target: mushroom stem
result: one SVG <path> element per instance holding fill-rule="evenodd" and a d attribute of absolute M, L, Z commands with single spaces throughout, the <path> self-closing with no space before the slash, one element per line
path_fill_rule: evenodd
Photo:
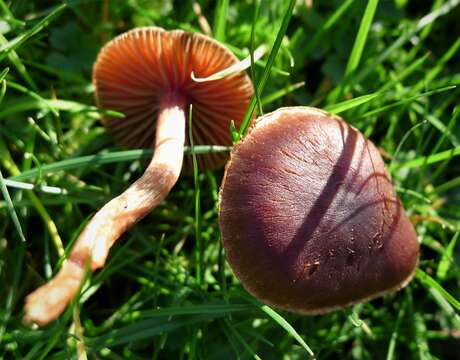
<path fill-rule="evenodd" d="M 69 256 L 56 276 L 50 281 L 27 296 L 26 300 L 24 321 L 44 325 L 57 318 L 64 310 L 77 293 L 84 278 L 85 272 L 85 266 L 88 261 L 91 272 L 103 266 L 106 260 L 109 250 L 117 239 L 128 229 L 146 215 L 165 198 L 178 179 L 182 167 L 185 136 L 186 117 L 185 112 L 186 103 L 183 99 L 173 95 L 168 95 L 160 103 L 161 109 L 157 120 L 155 148 L 153 158 L 142 176 L 120 195 L 111 200 L 98 211 L 83 230 Z"/>

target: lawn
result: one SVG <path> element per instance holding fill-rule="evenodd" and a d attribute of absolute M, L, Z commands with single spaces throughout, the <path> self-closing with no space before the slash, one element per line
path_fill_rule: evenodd
<path fill-rule="evenodd" d="M 460 251 L 458 243 L 460 228 L 460 33 L 460 0 L 314 0 L 268 1 L 76 0 L 62 1 L 0 0 L 0 263 L 0 359 L 311 359 L 460 359 Z M 91 70 L 100 48 L 115 36 L 138 26 L 153 26 L 207 34 L 226 45 L 241 61 L 262 45 L 266 52 L 248 71 L 257 93 L 248 109 L 260 115 L 284 106 L 315 106 L 339 115 L 372 140 L 382 154 L 396 190 L 417 233 L 420 244 L 420 261 L 415 277 L 409 285 L 397 293 L 323 315 L 301 316 L 265 306 L 246 292 L 227 264 L 218 226 L 219 189 L 224 170 L 183 173 L 167 198 L 114 244 L 104 268 L 87 276 L 78 297 L 58 320 L 44 327 L 24 325 L 24 297 L 55 275 L 85 224 L 101 206 L 124 190 L 141 175 L 152 152 L 147 149 L 127 150 L 116 144 L 99 120 L 111 110 L 96 108 Z M 188 158 L 193 151 L 208 153 L 220 150 L 205 145 L 184 149 Z M 236 140 L 244 129 L 228 129 Z"/>

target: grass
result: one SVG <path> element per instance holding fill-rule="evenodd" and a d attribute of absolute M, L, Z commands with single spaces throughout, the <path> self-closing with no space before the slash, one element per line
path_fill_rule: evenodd
<path fill-rule="evenodd" d="M 0 0 L 0 22 L 3 35 L 0 39 L 0 263 L 0 358 L 11 359 L 185 359 L 302 359 L 314 356 L 319 359 L 452 359 L 460 357 L 460 279 L 458 238 L 460 230 L 460 130 L 458 101 L 460 97 L 459 29 L 460 4 L 458 0 L 423 2 L 413 0 L 371 1 L 200 1 L 202 12 L 216 38 L 228 45 L 242 60 L 261 45 L 271 50 L 248 70 L 258 91 L 250 106 L 244 127 L 232 130 L 235 140 L 244 133 L 252 113 L 268 112 L 282 106 L 300 105 L 317 106 L 339 114 L 372 139 L 383 152 L 402 202 L 415 225 L 421 246 L 420 264 L 415 278 L 406 289 L 386 297 L 321 316 L 299 316 L 269 308 L 247 295 L 226 264 L 217 226 L 218 191 L 223 171 L 195 173 L 181 178 L 166 200 L 124 236 L 111 252 L 107 265 L 101 271 L 89 275 L 78 300 L 58 321 L 42 329 L 29 328 L 21 322 L 24 296 L 57 272 L 65 252 L 91 214 L 140 175 L 151 149 L 121 150 L 106 133 L 98 119 L 109 110 L 95 108 L 90 69 L 100 47 L 117 34 L 136 26 L 152 25 L 202 32 L 191 1 L 68 1 L 66 7 L 55 2 Z M 225 147 L 194 146 L 187 154 L 230 150 Z"/>

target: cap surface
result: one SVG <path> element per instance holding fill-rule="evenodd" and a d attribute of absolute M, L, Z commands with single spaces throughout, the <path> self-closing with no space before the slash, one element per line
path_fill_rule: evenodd
<path fill-rule="evenodd" d="M 233 119 L 237 125 L 241 123 L 253 92 L 253 86 L 248 76 L 244 73 L 239 73 L 220 80 L 198 83 L 191 79 L 192 72 L 198 77 L 206 77 L 235 64 L 239 60 L 227 49 L 211 38 L 195 33 L 189 33 L 179 30 L 168 31 L 155 27 L 135 28 L 115 38 L 102 49 L 93 68 L 93 81 L 95 85 L 98 106 L 124 113 L 125 119 L 104 117 L 103 122 L 119 143 L 127 148 L 149 148 L 153 146 L 156 121 L 162 97 L 172 94 L 183 98 L 187 104 L 193 104 L 193 139 L 195 144 L 218 145 L 231 145 L 229 126 Z M 200 168 L 215 168 L 223 164 L 227 157 L 227 153 L 200 155 Z"/>
<path fill-rule="evenodd" d="M 374 145 L 359 132 L 339 118 L 313 108 L 297 107 L 281 109 L 257 119 L 255 125 L 241 143 L 236 146 L 227 166 L 220 195 L 220 227 L 228 261 L 245 288 L 256 297 L 273 306 L 295 312 L 309 314 L 320 313 L 377 296 L 402 287 L 411 279 L 418 262 L 419 247 L 414 229 L 393 189 L 380 155 Z"/>

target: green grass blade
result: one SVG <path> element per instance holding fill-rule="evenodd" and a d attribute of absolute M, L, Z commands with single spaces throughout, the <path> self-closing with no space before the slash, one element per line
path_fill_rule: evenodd
<path fill-rule="evenodd" d="M 449 293 L 435 280 L 430 276 L 420 269 L 416 269 L 416 278 L 428 289 L 434 289 L 438 291 L 443 297 L 443 298 L 451 304 L 458 311 L 460 311 L 460 302 L 456 299 Z"/>
<path fill-rule="evenodd" d="M 439 291 L 435 288 L 430 288 L 429 291 L 440 308 L 449 318 L 451 322 L 457 330 L 460 330 L 460 316 L 459 314 L 454 308 Z"/>
<path fill-rule="evenodd" d="M 5 68 L 0 74 L 0 81 L 1 85 L 0 92 L 0 103 L 2 102 L 6 93 L 7 83 L 5 79 L 5 78 L 9 71 L 9 68 Z"/>
<path fill-rule="evenodd" d="M 7 84 L 6 80 L 2 80 L 1 82 L 0 95 L 0 103 L 2 102 L 6 93 Z"/>
<path fill-rule="evenodd" d="M 270 71 L 272 67 L 281 45 L 283 38 L 285 35 L 292 15 L 296 0 L 290 0 L 288 7 L 283 18 L 283 20 L 271 51 L 262 75 L 260 80 L 257 86 L 259 94 L 262 94 L 266 84 L 270 76 Z M 257 99 L 254 95 L 253 97 L 240 127 L 239 132 L 239 136 L 244 135 L 248 127 L 257 103 Z"/>
<path fill-rule="evenodd" d="M 27 83 L 29 87 L 30 87 L 35 91 L 37 90 L 37 86 L 36 86 L 35 82 L 28 72 L 26 68 L 21 59 L 15 51 L 13 50 L 8 54 L 8 58 L 10 62 L 11 62 L 18 72 Z M 0 45 L 4 45 L 8 42 L 6 38 L 1 34 L 0 35 Z"/>
<path fill-rule="evenodd" d="M 97 108 L 98 107 L 82 104 L 74 101 L 53 99 L 47 100 L 48 105 L 56 110 L 74 112 L 95 112 L 103 114 L 111 117 L 120 118 L 124 118 L 124 114 L 113 110 Z"/>
<path fill-rule="evenodd" d="M 410 64 L 400 72 L 398 72 L 394 78 L 387 82 L 380 88 L 379 92 L 384 92 L 393 87 L 396 85 L 401 84 L 403 80 L 420 68 L 425 62 L 428 57 L 429 57 L 430 53 L 427 53 L 412 63 Z"/>
<path fill-rule="evenodd" d="M 216 5 L 214 19 L 214 37 L 219 41 L 225 42 L 226 38 L 226 22 L 229 3 L 229 0 L 218 0 Z"/>
<path fill-rule="evenodd" d="M 398 168 L 405 169 L 415 168 L 424 165 L 424 164 L 429 165 L 445 160 L 450 159 L 456 156 L 460 155 L 460 146 L 448 150 L 427 156 L 418 157 L 418 158 L 404 162 L 398 165 Z"/>
<path fill-rule="evenodd" d="M 436 94 L 455 89 L 457 87 L 454 85 L 448 86 L 432 90 L 412 96 L 402 100 L 383 106 L 367 112 L 359 116 L 359 118 L 368 117 L 387 110 L 404 104 L 412 102 L 418 99 Z"/>
<path fill-rule="evenodd" d="M 451 143 L 456 146 L 460 145 L 455 143 L 458 142 L 458 141 L 452 130 L 455 126 L 457 122 L 457 121 L 460 117 L 460 105 L 459 105 L 454 108 L 451 119 L 450 119 L 448 124 L 444 132 L 442 128 L 441 131 L 442 134 L 436 144 L 433 148 L 432 153 L 436 153 L 443 145 L 445 141 L 445 139 L 449 137 L 450 136 Z"/>
<path fill-rule="evenodd" d="M 451 145 L 456 146 L 460 146 L 460 142 L 456 134 L 452 131 L 452 127 L 455 123 L 456 119 L 456 115 L 452 116 L 451 120 L 447 126 L 439 119 L 427 113 L 426 119 L 429 123 L 441 133 L 441 138 L 439 139 L 439 143 L 442 144 L 446 138 L 450 141 Z M 438 151 L 440 147 L 436 144 L 432 151 L 433 154 Z"/>
<path fill-rule="evenodd" d="M 267 305 L 261 303 L 253 298 L 248 296 L 245 293 L 242 297 L 248 301 L 253 304 L 267 315 L 279 325 L 297 341 L 307 352 L 312 358 L 315 358 L 314 352 L 310 348 L 303 339 L 289 322 L 284 319 L 281 315 Z"/>
<path fill-rule="evenodd" d="M 9 72 L 9 68 L 7 66 L 0 74 L 0 81 L 3 81 L 8 73 Z"/>
<path fill-rule="evenodd" d="M 460 39 L 459 37 L 450 48 L 446 52 L 443 56 L 436 64 L 426 75 L 424 78 L 422 78 L 414 88 L 417 91 L 423 89 L 428 84 L 429 84 L 439 75 L 446 65 L 446 64 L 457 52 L 460 48 Z"/>
<path fill-rule="evenodd" d="M 445 249 L 443 253 L 436 272 L 437 278 L 444 280 L 446 277 L 447 273 L 451 266 L 454 261 L 454 251 L 457 241 L 458 237 L 460 233 L 456 232 L 452 238 L 449 244 Z"/>
<path fill-rule="evenodd" d="M 223 314 L 227 315 L 229 314 L 243 312 L 249 312 L 254 309 L 252 305 L 234 303 L 236 304 L 209 304 L 193 305 L 173 306 L 161 308 L 153 310 L 147 310 L 136 312 L 136 316 L 140 318 L 167 317 L 177 316 L 184 315 L 202 315 Z"/>
<path fill-rule="evenodd" d="M 407 301 L 406 302 L 407 297 L 406 297 L 404 302 L 403 302 L 399 311 L 398 314 L 394 328 L 390 340 L 387 352 L 386 360 L 393 360 L 396 346 L 396 342 L 398 338 L 398 336 L 400 325 L 405 313 L 405 309 Z"/>
<path fill-rule="evenodd" d="M 9 214 L 18 234 L 20 239 L 22 242 L 26 242 L 26 241 L 21 225 L 10 196 L 1 171 L 0 169 L 0 189 L 6 202 Z"/>
<path fill-rule="evenodd" d="M 427 123 L 427 121 L 425 120 L 413 126 L 406 132 L 401 140 L 398 145 L 395 151 L 391 162 L 389 168 L 390 173 L 392 173 L 395 165 L 395 162 L 402 148 L 402 147 L 411 134 L 418 128 L 423 125 Z"/>
<path fill-rule="evenodd" d="M 192 118 L 193 108 L 190 104 L 189 115 L 189 122 L 188 126 L 189 132 L 189 139 L 192 158 L 193 165 L 193 169 L 195 206 L 195 214 L 194 225 L 196 245 L 195 260 L 196 258 L 196 281 L 198 286 L 201 286 L 203 278 L 203 252 L 204 254 L 203 245 L 203 240 L 201 234 L 201 212 L 200 193 L 201 195 L 197 159 L 194 146 L 192 127 Z"/>
<path fill-rule="evenodd" d="M 26 191 L 26 194 L 33 206 L 36 210 L 42 219 L 46 227 L 59 255 L 62 255 L 64 251 L 61 238 L 60 239 L 59 233 L 55 224 L 46 210 L 39 198 L 31 191 Z M 16 176 L 20 174 L 20 170 L 14 162 L 6 146 L 0 136 L 0 159 L 4 167 L 7 168 L 10 173 Z M 38 169 L 36 173 L 39 173 Z"/>
<path fill-rule="evenodd" d="M 327 34 L 333 26 L 333 25 L 337 23 L 345 13 L 348 8 L 353 4 L 354 0 L 345 0 L 330 16 L 321 28 L 316 31 L 313 37 L 308 43 L 302 52 L 303 58 L 310 54 L 311 50 L 315 47 L 325 34 Z"/>
<path fill-rule="evenodd" d="M 7 81 L 9 87 L 16 90 L 28 95 L 29 96 L 38 101 L 39 104 L 44 108 L 48 109 L 56 116 L 58 116 L 58 112 L 55 110 L 53 106 L 50 106 L 49 102 L 38 94 L 15 82 L 11 81 Z"/>
<path fill-rule="evenodd" d="M 256 52 L 255 47 L 255 35 L 257 20 L 259 15 L 260 9 L 260 0 L 254 0 L 254 6 L 253 21 L 251 29 L 250 48 L 250 63 L 251 77 L 253 82 L 256 83 L 256 76 L 255 63 L 257 60 L 255 52 Z M 263 115 L 263 110 L 262 103 L 260 97 L 260 93 L 258 87 L 255 87 L 254 89 L 259 115 Z"/>
<path fill-rule="evenodd" d="M 4 0 L 0 0 L 0 7 L 1 9 L 4 13 L 4 17 L 6 21 L 11 23 L 15 25 L 16 26 L 24 26 L 25 24 L 24 22 L 19 20 L 15 18 L 13 14 L 9 8 L 6 4 Z"/>
<path fill-rule="evenodd" d="M 254 359 L 258 360 L 262 360 L 251 347 L 247 342 L 239 333 L 230 322 L 228 319 L 224 319 L 224 325 L 232 336 L 234 336 L 236 339 L 245 349 Z"/>
<path fill-rule="evenodd" d="M 44 223 L 47 228 L 54 245 L 57 252 L 60 257 L 64 254 L 64 247 L 56 225 L 52 219 L 48 212 L 38 197 L 32 192 L 28 190 L 27 194 L 31 202 L 39 214 L 42 218 Z"/>
<path fill-rule="evenodd" d="M 426 203 L 428 204 L 432 204 L 433 202 L 433 201 L 422 194 L 421 194 L 418 192 L 410 189 L 404 188 L 397 186 L 395 186 L 395 190 L 399 193 L 406 194 L 414 197 L 421 200 Z"/>
<path fill-rule="evenodd" d="M 305 82 L 302 82 L 304 81 L 293 84 L 291 84 L 279 90 L 274 92 L 271 94 L 264 97 L 261 101 L 263 105 L 269 104 L 279 99 L 296 90 L 305 86 Z"/>
<path fill-rule="evenodd" d="M 354 78 L 355 84 L 360 82 L 374 71 L 376 67 L 387 59 L 407 42 L 416 34 L 427 26 L 435 21 L 442 16 L 447 14 L 459 4 L 460 0 L 450 0 L 438 9 L 429 13 L 422 18 L 408 31 L 404 33 L 394 42 L 389 46 L 374 60 L 360 72 L 358 72 Z"/>
<path fill-rule="evenodd" d="M 433 358 L 430 353 L 430 349 L 426 335 L 428 328 L 427 330 L 426 320 L 424 316 L 420 312 L 416 312 L 413 317 L 414 323 L 415 334 L 414 335 L 417 340 L 415 344 L 418 354 L 417 359 L 424 360 L 432 360 Z"/>
<path fill-rule="evenodd" d="M 357 68 L 360 62 L 366 41 L 367 40 L 371 24 L 373 20 L 379 1 L 377 0 L 369 0 L 363 16 L 353 48 L 349 59 L 347 65 L 345 72 L 345 76 L 347 77 L 354 72 Z"/>
<path fill-rule="evenodd" d="M 217 314 L 211 314 L 184 316 L 176 317 L 172 319 L 166 318 L 159 319 L 155 318 L 147 319 L 139 321 L 131 325 L 112 330 L 106 334 L 95 338 L 88 338 L 84 341 L 93 351 L 104 347 L 108 345 L 113 346 L 119 345 L 151 338 L 156 335 L 167 333 L 190 325 L 205 322 L 228 315 L 225 313 L 219 313 Z"/>
<path fill-rule="evenodd" d="M 458 187 L 460 186 L 460 176 L 459 176 L 440 185 L 433 189 L 434 194 L 435 193 L 439 193 L 448 191 L 453 188 Z"/>
<path fill-rule="evenodd" d="M 338 114 L 345 111 L 364 104 L 370 101 L 371 101 L 381 95 L 380 93 L 371 93 L 373 94 L 369 94 L 361 96 L 345 101 L 339 103 L 334 105 L 326 106 L 325 109 L 327 111 L 334 114 Z"/>
<path fill-rule="evenodd" d="M 38 125 L 32 117 L 28 117 L 27 121 L 28 123 L 36 132 L 42 139 L 49 143 L 53 143 L 53 141 L 51 137 Z"/>
<path fill-rule="evenodd" d="M 307 352 L 312 358 L 316 357 L 311 349 L 297 332 L 282 316 L 268 306 L 266 305 L 259 305 L 259 308 L 277 323 L 284 329 L 293 337 L 297 340 L 297 341 Z"/>
<path fill-rule="evenodd" d="M 409 59 L 413 59 L 419 50 L 424 46 L 424 42 L 423 42 L 431 32 L 433 28 L 434 23 L 430 23 L 425 27 L 423 29 L 418 36 L 419 40 L 411 50 L 408 57 Z M 445 1 L 446 0 L 434 0 L 431 7 L 430 11 L 432 12 L 436 10 L 441 6 L 442 6 Z"/>
<path fill-rule="evenodd" d="M 66 7 L 66 4 L 61 4 L 55 8 L 52 12 L 30 29 L 24 32 L 18 36 L 14 39 L 5 44 L 0 46 L 0 61 L 4 59 L 9 53 L 17 49 L 29 39 L 38 33 L 50 24 L 55 18 L 59 16 Z"/>
<path fill-rule="evenodd" d="M 111 152 L 100 154 L 83 156 L 69 159 L 41 166 L 40 170 L 36 168 L 31 169 L 20 174 L 9 178 L 11 180 L 21 181 L 35 179 L 38 175 L 40 171 L 44 175 L 57 172 L 83 168 L 90 168 L 97 165 L 131 161 L 151 158 L 153 154 L 153 150 L 149 149 L 134 149 L 136 150 L 131 150 Z M 227 146 L 207 145 L 194 146 L 194 150 L 196 154 L 203 154 L 223 152 L 229 152 L 232 148 Z M 186 155 L 191 153 L 190 147 L 186 146 L 185 151 Z"/>
<path fill-rule="evenodd" d="M 0 324 L 0 344 L 2 344 L 6 331 L 8 322 L 11 316 L 12 310 L 17 297 L 23 269 L 24 256 L 26 251 L 26 246 L 25 242 L 20 242 L 16 247 L 14 251 L 14 276 L 7 296 L 5 300 L 5 304 L 2 309 L 1 314 L 2 318 Z"/>
<path fill-rule="evenodd" d="M 105 115 L 117 118 L 123 118 L 125 114 L 111 110 L 100 109 L 94 106 L 86 105 L 73 101 L 65 100 L 47 99 L 43 98 L 38 94 L 34 94 L 29 90 L 20 86 L 14 87 L 19 91 L 26 93 L 32 97 L 32 100 L 28 99 L 15 102 L 12 103 L 0 111 L 0 117 L 5 117 L 14 113 L 37 109 L 50 110 L 54 113 L 58 111 L 67 111 L 73 113 L 85 112 L 90 114 L 94 113 L 98 115 Z"/>

